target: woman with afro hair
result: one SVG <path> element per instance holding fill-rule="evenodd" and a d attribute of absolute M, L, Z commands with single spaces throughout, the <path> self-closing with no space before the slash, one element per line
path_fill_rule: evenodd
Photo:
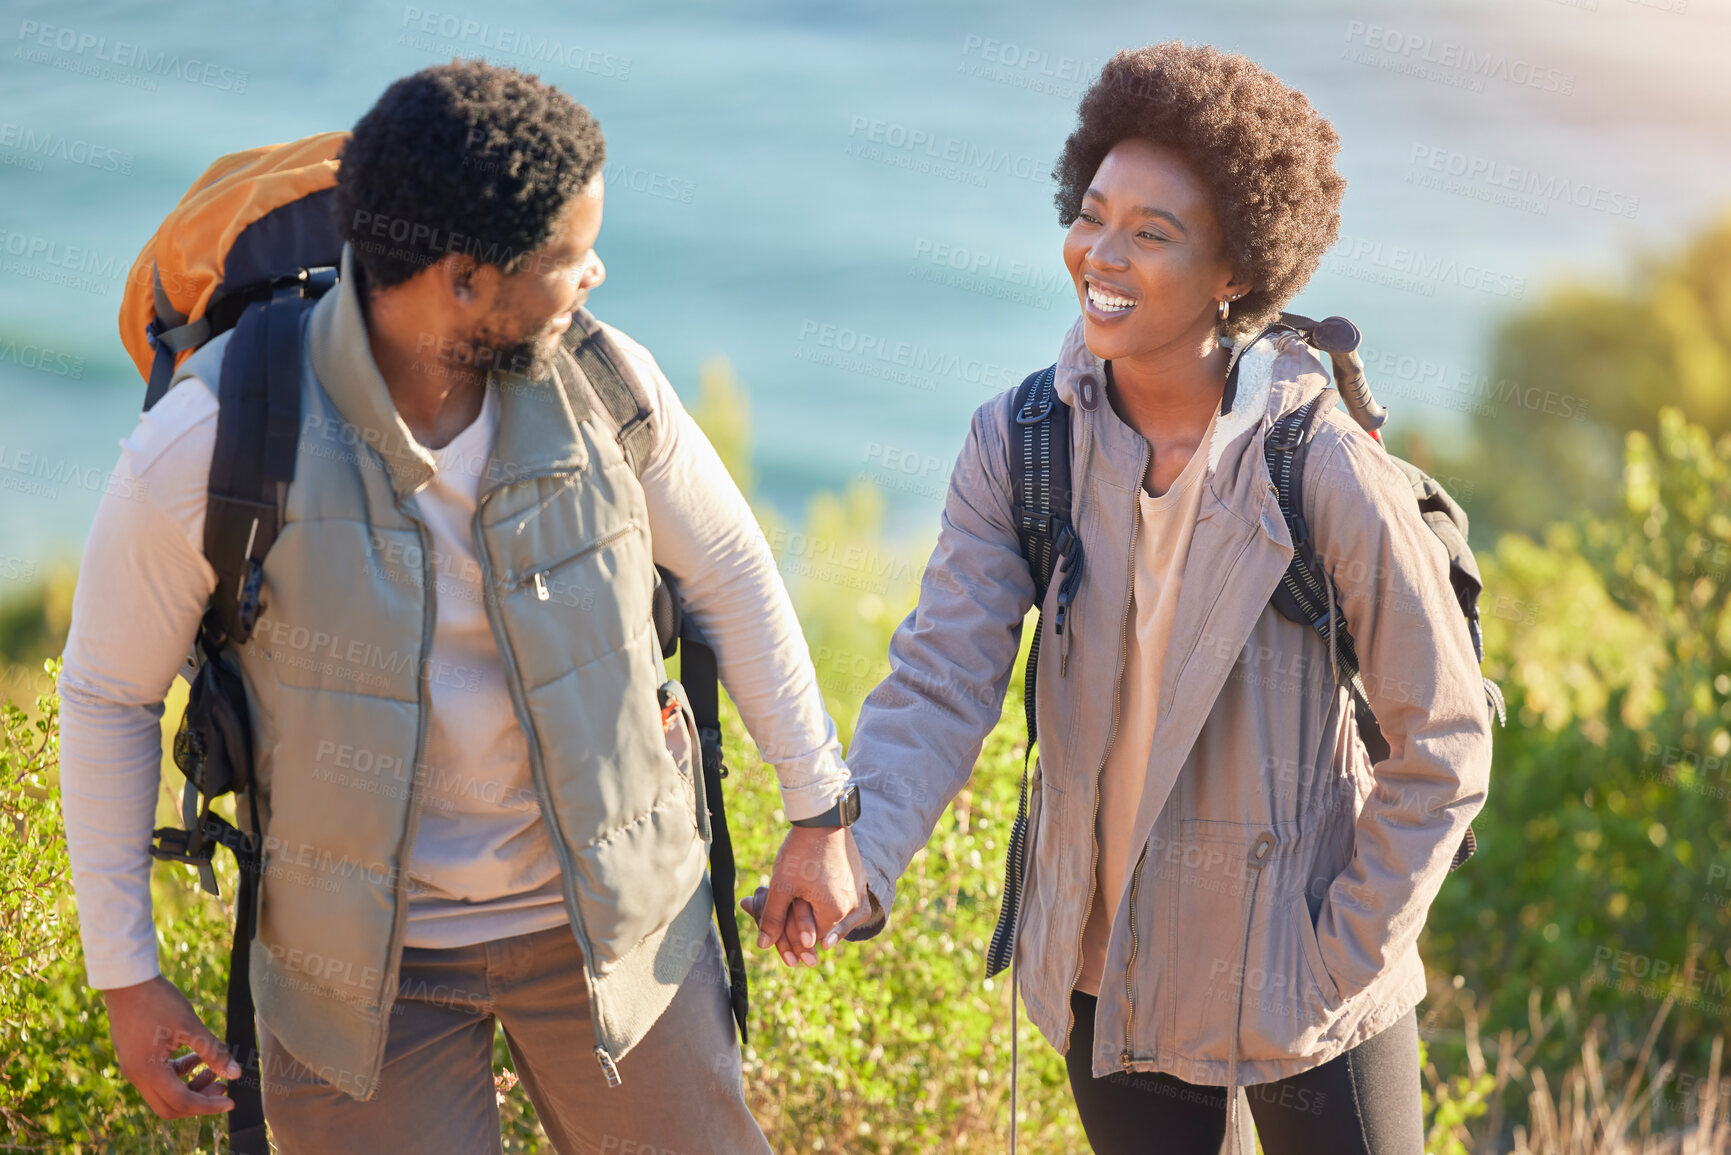
<path fill-rule="evenodd" d="M 1008 905 L 1016 981 L 1034 1024 L 1064 1056 L 1083 1126 L 1096 1152 L 1215 1153 L 1226 1138 L 1247 1150 L 1251 1118 L 1267 1155 L 1419 1155 L 1423 1147 L 1416 1007 L 1427 987 L 1416 941 L 1455 850 L 1486 795 L 1490 720 L 1470 636 L 1448 582 L 1448 560 L 1387 453 L 1340 411 L 1316 354 L 1291 333 L 1262 332 L 1306 282 L 1337 235 L 1343 181 L 1333 168 L 1339 138 L 1305 98 L 1244 56 L 1167 42 L 1115 55 L 1086 94 L 1055 171 L 1064 256 L 1082 313 L 1060 347 L 1048 388 L 1070 413 L 1070 536 L 1040 606 L 1021 545 L 1035 497 L 1013 472 L 1012 440 L 1032 435 L 1042 403 L 1007 392 L 979 408 L 957 463 L 918 606 L 893 635 L 889 675 L 865 701 L 848 759 L 863 800 L 853 829 L 868 899 L 833 927 L 822 927 L 788 881 L 818 869 L 790 838 L 768 891 L 747 902 L 788 958 L 818 933 L 868 938 L 886 925 L 898 878 L 971 773 L 985 736 L 998 721 L 1027 610 L 1040 608 L 1034 682 L 1039 739 L 1029 787 L 1020 902 Z M 1264 453 L 1275 420 L 1313 406 L 1300 512 L 1326 575 L 1332 620 L 1356 644 L 1363 694 L 1388 744 L 1374 761 L 1359 734 L 1352 681 L 1335 642 L 1270 605 L 1294 550 Z"/>

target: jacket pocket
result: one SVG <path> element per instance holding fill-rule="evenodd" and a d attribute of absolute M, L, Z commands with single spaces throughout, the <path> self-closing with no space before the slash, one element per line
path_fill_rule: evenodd
<path fill-rule="evenodd" d="M 1248 966 L 1244 978 L 1242 1028 L 1240 1034 L 1240 1061 L 1281 1061 L 1306 1057 L 1317 1049 L 1340 1004 L 1332 979 L 1321 961 L 1314 929 L 1302 891 L 1276 889 L 1268 896 L 1271 901 L 1261 926 L 1251 931 Z"/>
<path fill-rule="evenodd" d="M 1338 1009 L 1342 1001 L 1338 988 L 1326 966 L 1322 956 L 1313 918 L 1310 914 L 1308 904 L 1301 895 L 1298 899 L 1288 904 L 1294 908 L 1293 918 L 1296 922 L 1307 967 L 1325 1006 L 1331 1012 Z"/>
<path fill-rule="evenodd" d="M 1218 1064 L 1221 1075 L 1235 1049 L 1240 1062 L 1299 1060 L 1315 1051 L 1340 1005 L 1331 977 L 1323 966 L 1300 880 L 1305 874 L 1292 830 L 1277 828 L 1272 853 L 1259 869 L 1248 862 L 1260 831 L 1254 826 L 1186 819 L 1172 848 L 1150 844 L 1148 868 L 1160 891 L 1157 902 L 1138 906 L 1137 919 L 1165 907 L 1176 911 L 1167 981 L 1145 1020 L 1142 999 L 1137 1000 L 1133 1033 L 1139 1053 L 1171 1050 L 1187 1058 Z M 1154 1029 L 1169 1013 L 1172 1032 L 1159 1038 Z M 1134 979 L 1152 990 L 1154 976 L 1139 970 Z"/>
<path fill-rule="evenodd" d="M 668 750 L 683 781 L 690 788 L 693 798 L 693 821 L 706 846 L 713 841 L 713 833 L 707 810 L 705 788 L 701 770 L 702 747 L 694 715 L 684 688 L 677 680 L 669 679 L 658 686 L 657 697 L 662 713 L 663 734 Z"/>

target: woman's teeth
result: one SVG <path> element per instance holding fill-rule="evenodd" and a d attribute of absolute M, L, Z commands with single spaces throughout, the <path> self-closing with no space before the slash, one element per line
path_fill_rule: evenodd
<path fill-rule="evenodd" d="M 1112 312 L 1124 311 L 1134 306 L 1136 302 L 1132 299 L 1121 297 L 1105 291 L 1090 282 L 1087 287 L 1089 301 L 1097 308 L 1103 311 Z"/>

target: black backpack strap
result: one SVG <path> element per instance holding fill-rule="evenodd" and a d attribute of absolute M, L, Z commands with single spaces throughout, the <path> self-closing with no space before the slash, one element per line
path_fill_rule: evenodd
<path fill-rule="evenodd" d="M 219 578 L 213 598 L 206 664 L 220 661 L 215 652 L 220 639 L 239 646 L 251 636 L 261 608 L 262 563 L 281 529 L 281 500 L 294 476 L 301 420 L 302 320 L 315 301 L 298 286 L 278 289 L 270 299 L 246 307 L 223 354 L 217 438 L 207 502 L 205 552 Z M 228 982 L 226 1044 L 244 1072 L 230 1083 L 230 1149 L 240 1155 L 267 1155 L 254 1006 L 249 979 L 250 943 L 255 932 L 260 866 L 256 796 L 248 773 L 234 788 L 244 789 L 252 807 L 253 837 L 230 844 L 241 866 Z M 236 705 L 245 713 L 244 689 Z"/>
<path fill-rule="evenodd" d="M 223 355 L 218 385 L 219 413 L 208 486 L 204 550 L 218 580 L 196 641 L 201 657 L 175 744 L 174 759 L 188 778 L 182 805 L 184 828 L 165 827 L 154 831 L 153 856 L 196 864 L 205 890 L 217 892 L 212 861 L 217 845 L 227 846 L 236 856 L 239 872 L 227 991 L 225 1043 L 243 1075 L 228 1082 L 230 1150 L 239 1155 L 270 1155 L 262 1102 L 254 1004 L 249 981 L 250 947 L 256 928 L 261 859 L 257 797 L 253 789 L 251 731 L 243 682 L 225 658 L 226 647 L 244 644 L 253 631 L 261 606 L 263 561 L 281 528 L 283 494 L 294 476 L 301 421 L 302 319 L 331 280 L 311 280 L 304 274 L 278 282 L 267 299 L 252 301 L 240 314 Z M 215 798 L 238 790 L 248 799 L 251 831 L 239 830 L 210 808 Z"/>
<path fill-rule="evenodd" d="M 618 444 L 635 473 L 641 474 L 649 452 L 653 409 L 649 395 L 635 374 L 624 369 L 625 356 L 599 323 L 587 310 L 580 308 L 573 313 L 573 322 L 562 337 L 563 342 L 618 429 Z"/>
<path fill-rule="evenodd" d="M 1060 557 L 1066 562 L 1054 609 L 1054 632 L 1061 635 L 1083 571 L 1083 548 L 1071 522 L 1070 409 L 1055 393 L 1055 365 L 1028 376 L 1015 391 L 1012 408 L 1014 421 L 1007 434 L 1013 517 L 1021 553 L 1034 580 L 1037 619 L 1024 674 L 1024 710 L 1028 736 L 1017 814 L 1010 836 L 1000 912 L 987 953 L 987 974 L 994 977 L 1011 964 L 1020 917 L 1029 821 L 1029 769 L 1037 737 L 1036 683 L 1045 600 Z"/>
<path fill-rule="evenodd" d="M 676 580 L 670 572 L 657 566 L 652 615 L 664 659 L 681 654 L 680 684 L 684 687 L 698 731 L 702 782 L 701 803 L 709 815 L 711 887 L 729 980 L 731 1008 L 740 1033 L 742 1048 L 747 1042 L 748 989 L 747 975 L 734 906 L 736 870 L 721 781 L 729 775 L 724 763 L 719 704 L 719 678 L 716 654 L 695 622 L 683 613 Z"/>
<path fill-rule="evenodd" d="M 1373 764 L 1389 756 L 1390 748 L 1369 705 L 1362 680 L 1356 647 L 1338 599 L 1330 596 L 1329 578 L 1317 554 L 1303 508 L 1303 469 L 1318 419 L 1332 406 L 1334 394 L 1326 390 L 1298 409 L 1282 414 L 1272 424 L 1264 440 L 1265 459 L 1281 511 L 1293 541 L 1294 554 L 1271 600 L 1275 609 L 1291 621 L 1310 626 L 1330 651 L 1337 684 L 1345 683 L 1351 688 L 1358 731 Z M 1469 827 L 1450 864 L 1456 870 L 1476 851 L 1476 836 Z M 1476 590 L 1469 620 L 1477 627 Z"/>
<path fill-rule="evenodd" d="M 748 987 L 745 960 L 739 936 L 734 900 L 737 875 L 721 780 L 729 775 L 724 763 L 719 711 L 717 656 L 689 617 L 683 619 L 680 636 L 681 680 L 691 704 L 700 739 L 704 800 L 711 832 L 710 867 L 712 893 L 729 978 L 730 1000 L 742 1047 L 747 1043 Z"/>
<path fill-rule="evenodd" d="M 1317 417 L 1324 411 L 1323 394 L 1274 420 L 1264 440 L 1265 461 L 1276 491 L 1280 510 L 1292 537 L 1294 555 L 1272 599 L 1276 609 L 1289 619 L 1312 627 L 1331 650 L 1331 659 L 1337 664 L 1337 678 L 1347 681 L 1361 700 L 1363 696 L 1355 647 L 1340 607 L 1329 597 L 1328 580 L 1316 552 L 1303 511 L 1303 472 Z"/>
<path fill-rule="evenodd" d="M 278 290 L 268 301 L 255 302 L 244 310 L 224 351 L 219 386 L 218 427 L 210 474 L 203 549 L 218 578 L 211 605 L 216 644 L 244 644 L 256 623 L 262 589 L 262 562 L 281 528 L 281 495 L 293 479 L 300 426 L 301 321 L 315 301 L 293 287 Z"/>

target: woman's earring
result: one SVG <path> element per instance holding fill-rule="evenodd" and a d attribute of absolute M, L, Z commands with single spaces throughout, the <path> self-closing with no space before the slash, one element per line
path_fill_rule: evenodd
<path fill-rule="evenodd" d="M 1222 298 L 1219 303 L 1219 319 L 1222 321 L 1228 320 L 1230 308 L 1229 304 L 1230 298 Z"/>

